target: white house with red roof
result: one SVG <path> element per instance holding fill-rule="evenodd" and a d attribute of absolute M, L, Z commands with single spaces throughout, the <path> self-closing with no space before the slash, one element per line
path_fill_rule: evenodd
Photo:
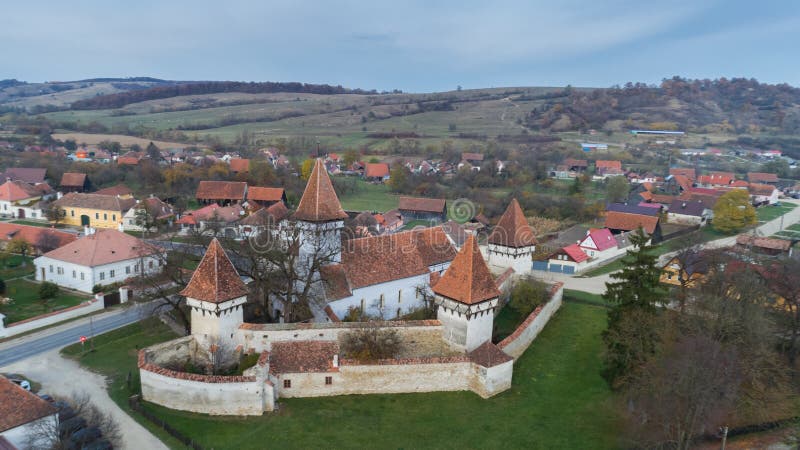
<path fill-rule="evenodd" d="M 113 229 L 100 229 L 68 244 L 44 254 L 33 261 L 36 268 L 35 276 L 37 281 L 49 281 L 66 288 L 91 293 L 93 286 L 113 284 L 141 274 L 155 274 L 162 270 L 161 262 L 164 260 L 165 250 L 152 246 L 133 236 Z"/>
<path fill-rule="evenodd" d="M 548 256 L 549 271 L 569 273 L 578 273 L 585 269 L 589 260 L 589 256 L 584 251 L 578 244 L 571 244 L 559 249 Z"/>
<path fill-rule="evenodd" d="M 619 254 L 617 243 L 608 227 L 599 229 L 594 228 L 588 231 L 586 236 L 577 244 L 590 258 L 594 258 L 604 260 Z"/>
<path fill-rule="evenodd" d="M 0 216 L 20 218 L 30 218 L 39 219 L 44 218 L 41 200 L 53 190 L 45 183 L 34 185 L 18 180 L 10 180 L 0 185 Z"/>

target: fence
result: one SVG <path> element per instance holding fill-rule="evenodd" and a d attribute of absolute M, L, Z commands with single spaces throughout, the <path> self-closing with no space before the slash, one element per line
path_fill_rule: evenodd
<path fill-rule="evenodd" d="M 129 405 L 131 409 L 140 414 L 152 423 L 163 429 L 170 435 L 188 447 L 190 447 L 196 450 L 203 450 L 203 447 L 173 427 L 163 419 L 158 417 L 141 406 L 140 401 L 140 395 L 134 395 L 129 398 Z"/>

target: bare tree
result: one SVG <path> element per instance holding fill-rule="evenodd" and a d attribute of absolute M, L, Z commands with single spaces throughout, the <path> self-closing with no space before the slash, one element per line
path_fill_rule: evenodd
<path fill-rule="evenodd" d="M 403 344 L 399 334 L 394 328 L 382 328 L 377 324 L 373 322 L 369 322 L 342 335 L 342 351 L 345 356 L 364 361 L 369 360 L 388 359 L 396 357 L 402 350 Z"/>
<path fill-rule="evenodd" d="M 85 422 L 85 428 L 96 427 L 100 433 L 100 439 L 108 441 L 114 447 L 119 447 L 122 442 L 122 437 L 120 425 L 112 415 L 102 410 L 92 402 L 88 392 L 74 392 L 72 395 L 62 400 L 73 412 L 75 417 L 81 417 Z M 56 450 L 75 448 L 75 444 L 68 433 L 63 433 L 56 421 L 38 421 L 33 426 L 27 437 L 27 447 L 32 448 L 50 448 Z M 78 448 L 81 448 L 81 444 L 88 444 L 89 442 L 78 443 Z"/>
<path fill-rule="evenodd" d="M 52 203 L 50 203 L 44 210 L 45 217 L 56 227 L 66 216 L 66 211 L 57 206 Z"/>

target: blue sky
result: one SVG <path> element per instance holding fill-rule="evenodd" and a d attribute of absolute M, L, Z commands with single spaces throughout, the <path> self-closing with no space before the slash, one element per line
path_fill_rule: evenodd
<path fill-rule="evenodd" d="M 4 3 L 0 31 L 0 77 L 31 81 L 62 80 L 114 76 L 146 76 L 185 80 L 299 81 L 383 90 L 397 89 L 412 92 L 503 86 L 607 86 L 633 81 L 655 83 L 674 74 L 692 78 L 753 77 L 765 82 L 800 85 L 800 1 L 691 0 L 529 1 L 293 1 L 198 0 L 190 1 L 29 0 Z"/>

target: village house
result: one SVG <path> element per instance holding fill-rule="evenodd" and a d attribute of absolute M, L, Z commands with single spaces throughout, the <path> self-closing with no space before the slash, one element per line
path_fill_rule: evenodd
<path fill-rule="evenodd" d="M 534 231 L 527 220 L 518 201 L 514 197 L 487 239 L 487 257 L 489 264 L 500 269 L 513 269 L 516 274 L 528 274 L 532 269 L 532 257 L 537 241 Z"/>
<path fill-rule="evenodd" d="M 60 208 L 63 212 L 62 223 L 75 226 L 88 226 L 96 228 L 118 229 L 122 224 L 122 218 L 129 209 L 135 205 L 136 200 L 132 198 L 125 199 L 113 196 L 82 193 L 69 193 L 53 202 L 53 206 Z"/>
<path fill-rule="evenodd" d="M 639 214 L 628 213 L 613 211 L 606 213 L 605 227 L 615 234 L 632 231 L 642 228 L 647 235 L 650 236 L 652 242 L 657 243 L 661 241 L 662 237 L 660 222 L 659 217 Z"/>
<path fill-rule="evenodd" d="M 605 261 L 611 257 L 619 254 L 617 243 L 611 231 L 607 228 L 598 229 L 594 228 L 588 230 L 587 235 L 577 244 L 590 258 L 594 258 Z"/>
<path fill-rule="evenodd" d="M 87 175 L 83 173 L 65 172 L 62 176 L 59 186 L 60 191 L 64 193 L 71 192 L 84 192 L 90 189 L 90 185 Z"/>
<path fill-rule="evenodd" d="M 364 173 L 364 177 L 367 181 L 378 182 L 383 182 L 389 179 L 390 173 L 390 169 L 388 163 L 366 163 Z"/>
<path fill-rule="evenodd" d="M 28 243 L 33 250 L 33 254 L 38 254 L 45 253 L 65 245 L 73 241 L 78 237 L 74 234 L 56 230 L 55 229 L 4 222 L 0 222 L 0 247 L 4 248 L 11 240 L 18 239 Z"/>
<path fill-rule="evenodd" d="M 446 217 L 446 199 L 441 199 L 421 198 L 400 196 L 398 210 L 403 218 L 403 222 L 407 224 L 415 220 L 426 221 L 432 224 L 437 224 L 443 222 Z"/>
<path fill-rule="evenodd" d="M 374 215 L 378 226 L 378 231 L 382 233 L 391 233 L 401 229 L 404 225 L 402 214 L 397 209 L 393 209 L 382 214 L 378 213 Z"/>
<path fill-rule="evenodd" d="M 245 211 L 241 205 L 237 204 L 224 207 L 214 203 L 197 210 L 185 212 L 176 222 L 179 227 L 179 233 L 184 234 L 188 234 L 192 232 L 220 234 L 229 237 L 236 237 L 238 231 L 236 223 L 245 216 Z"/>
<path fill-rule="evenodd" d="M 134 166 L 138 165 L 140 161 L 143 157 L 142 153 L 138 152 L 130 151 L 126 153 L 117 157 L 116 161 L 119 166 Z"/>
<path fill-rule="evenodd" d="M 689 180 L 692 181 L 696 180 L 696 172 L 694 168 L 669 168 L 669 175 L 680 175 L 685 177 Z"/>
<path fill-rule="evenodd" d="M 759 237 L 748 234 L 739 234 L 736 239 L 736 246 L 738 250 L 751 251 L 758 254 L 770 256 L 791 256 L 792 252 L 792 241 L 783 239 L 764 237 Z"/>
<path fill-rule="evenodd" d="M 130 188 L 123 184 L 119 184 L 110 187 L 98 190 L 92 193 L 96 195 L 103 195 L 119 197 L 124 199 L 133 198 L 133 192 Z"/>
<path fill-rule="evenodd" d="M 676 199 L 673 200 L 668 209 L 667 219 L 669 223 L 673 223 L 694 226 L 704 226 L 713 216 L 713 210 L 707 209 L 703 201 L 695 200 L 696 201 Z"/>
<path fill-rule="evenodd" d="M 692 288 L 703 282 L 709 273 L 709 266 L 707 258 L 699 251 L 690 252 L 685 255 L 675 256 L 668 261 L 662 268 L 661 274 L 659 279 L 661 283 L 675 286 L 683 286 Z"/>
<path fill-rule="evenodd" d="M 281 223 L 288 217 L 289 211 L 283 202 L 277 202 L 268 207 L 262 208 L 246 217 L 239 220 L 237 224 L 238 228 L 238 235 L 243 238 L 249 238 L 258 236 L 269 228 L 280 227 Z"/>
<path fill-rule="evenodd" d="M 621 161 L 615 160 L 597 160 L 595 163 L 595 178 L 603 179 L 611 176 L 624 175 L 624 171 L 622 169 L 622 165 Z"/>
<path fill-rule="evenodd" d="M 581 272 L 586 267 L 589 257 L 578 244 L 570 244 L 555 251 L 548 256 L 548 271 L 572 274 Z"/>
<path fill-rule="evenodd" d="M 234 204 L 239 204 L 244 202 L 246 198 L 247 186 L 247 182 L 215 181 L 209 181 L 205 180 L 199 182 L 195 197 L 199 202 L 204 204 L 217 203 L 223 206 Z"/>
<path fill-rule="evenodd" d="M 248 186 L 246 197 L 247 202 L 250 209 L 254 209 L 265 208 L 277 203 L 283 203 L 285 206 L 287 200 L 284 188 L 266 187 Z"/>
<path fill-rule="evenodd" d="M 567 170 L 575 172 L 581 173 L 585 172 L 588 168 L 588 161 L 584 159 L 566 158 L 563 163 L 564 166 L 566 166 Z"/>
<path fill-rule="evenodd" d="M 750 183 L 748 188 L 752 201 L 754 205 L 773 205 L 779 202 L 780 191 L 774 186 L 767 184 Z"/>
<path fill-rule="evenodd" d="M 50 448 L 55 444 L 54 437 L 48 433 L 43 433 L 42 430 L 57 429 L 59 424 L 58 417 L 58 410 L 50 403 L 31 392 L 19 386 L 4 376 L 0 374 L 0 449 L 7 450 L 34 448 Z"/>
<path fill-rule="evenodd" d="M 15 168 L 7 168 L 0 178 L 0 181 L 4 182 L 8 180 L 12 180 L 21 181 L 33 185 L 45 182 L 46 173 L 46 169 L 42 168 L 28 168 L 19 167 Z"/>
<path fill-rule="evenodd" d="M 154 274 L 162 271 L 162 263 L 165 257 L 165 250 L 152 246 L 133 236 L 113 229 L 94 230 L 87 227 L 88 234 L 68 244 L 44 254 L 33 261 L 36 268 L 35 276 L 37 281 L 49 281 L 66 288 L 91 293 L 93 286 L 113 284 L 141 274 Z"/>
<path fill-rule="evenodd" d="M 250 164 L 250 159 L 235 158 L 231 158 L 229 162 L 229 167 L 231 171 L 235 174 L 241 174 L 239 173 L 245 174 L 249 172 Z"/>
<path fill-rule="evenodd" d="M 145 231 L 147 223 L 151 224 L 147 231 L 153 231 L 157 230 L 159 224 L 170 226 L 175 215 L 172 206 L 155 197 L 150 197 L 138 202 L 123 215 L 123 230 L 140 232 Z"/>
<path fill-rule="evenodd" d="M 42 199 L 46 196 L 49 196 L 50 188 L 46 183 L 42 183 L 36 186 L 20 181 L 7 181 L 0 186 L 0 216 L 4 217 L 44 219 Z"/>
<path fill-rule="evenodd" d="M 766 184 L 770 184 L 774 185 L 778 183 L 778 179 L 777 175 L 773 173 L 753 172 L 748 172 L 747 176 L 747 180 L 751 183 Z"/>
<path fill-rule="evenodd" d="M 723 187 L 729 186 L 735 179 L 735 174 L 731 172 L 720 172 L 711 172 L 707 175 L 700 175 L 697 180 L 698 186 L 706 188 Z"/>

